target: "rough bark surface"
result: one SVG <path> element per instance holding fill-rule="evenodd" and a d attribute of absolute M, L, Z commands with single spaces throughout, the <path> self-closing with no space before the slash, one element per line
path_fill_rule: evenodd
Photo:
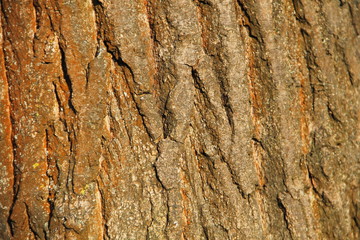
<path fill-rule="evenodd" d="M 359 239 L 360 213 L 360 1 L 326 0 L 112 0 L 1 0 L 0 73 L 0 239 L 307 239 Z"/>

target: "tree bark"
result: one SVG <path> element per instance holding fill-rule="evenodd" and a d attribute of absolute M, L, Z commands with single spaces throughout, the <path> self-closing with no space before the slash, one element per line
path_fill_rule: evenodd
<path fill-rule="evenodd" d="M 1 0 L 0 75 L 0 239 L 302 239 L 360 239 L 360 1 L 310 0 L 118 0 Z"/>

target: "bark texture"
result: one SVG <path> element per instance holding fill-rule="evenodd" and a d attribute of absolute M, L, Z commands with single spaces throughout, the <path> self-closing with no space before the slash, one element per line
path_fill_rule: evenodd
<path fill-rule="evenodd" d="M 360 1 L 354 0 L 146 0 L 1 0 L 0 73 L 0 239 L 246 239 L 360 239 Z"/>

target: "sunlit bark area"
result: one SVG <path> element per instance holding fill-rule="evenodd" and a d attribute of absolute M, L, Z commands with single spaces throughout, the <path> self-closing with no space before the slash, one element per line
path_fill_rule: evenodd
<path fill-rule="evenodd" d="M 8 240 L 103 239 L 190 239 L 360 239 L 360 2 L 356 0 L 342 1 L 328 0 L 42 0 L 1 0 L 0 45 L 0 239 Z"/>

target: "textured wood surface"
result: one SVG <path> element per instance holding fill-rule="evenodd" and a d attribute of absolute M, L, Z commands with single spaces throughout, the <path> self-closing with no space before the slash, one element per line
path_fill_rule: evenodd
<path fill-rule="evenodd" d="M 1 0 L 0 67 L 0 239 L 137 239 L 360 239 L 360 2 L 356 0 L 341 1 L 327 0 L 106 0 Z"/>

